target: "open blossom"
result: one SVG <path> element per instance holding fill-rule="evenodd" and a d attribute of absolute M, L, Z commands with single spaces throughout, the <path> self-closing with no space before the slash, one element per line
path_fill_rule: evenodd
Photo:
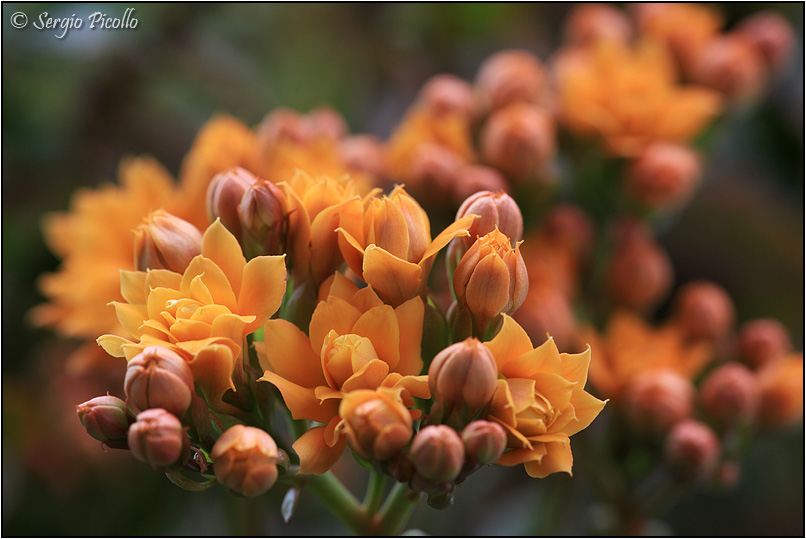
<path fill-rule="evenodd" d="M 523 463 L 528 474 L 533 477 L 544 477 L 552 473 L 563 471 L 570 474 L 573 461 L 569 437 L 587 427 L 604 407 L 605 402 L 594 397 L 584 390 L 591 358 L 590 348 L 579 354 L 560 353 L 552 339 L 535 349 L 525 331 L 512 319 L 505 315 L 502 330 L 489 342 L 485 343 L 494 356 L 501 376 L 486 417 L 502 425 L 507 432 L 507 450 L 498 460 L 498 464 L 513 465 Z"/>
<path fill-rule="evenodd" d="M 221 397 L 226 390 L 234 387 L 232 380 L 233 370 L 241 366 L 243 338 L 257 329 L 280 307 L 285 291 L 285 256 L 261 256 L 246 262 L 236 238 L 218 220 L 205 231 L 202 242 L 202 253 L 192 260 L 183 274 L 162 270 L 143 272 L 121 271 L 121 291 L 126 302 L 113 302 L 122 327 L 136 340 L 132 341 L 116 335 L 104 335 L 97 341 L 110 355 L 132 359 L 147 347 L 155 345 L 165 346 L 183 357 L 189 364 L 194 380 L 201 385 L 213 405 L 221 405 Z"/>
<path fill-rule="evenodd" d="M 408 408 L 414 404 L 411 396 L 425 397 L 429 394 L 426 376 L 418 376 L 423 365 L 420 353 L 423 325 L 424 306 L 419 297 L 412 298 L 395 308 L 383 303 L 371 286 L 359 289 L 345 277 L 337 273 L 332 281 L 322 286 L 326 299 L 318 304 L 311 318 L 308 336 L 287 320 L 269 320 L 264 327 L 264 343 L 255 343 L 261 365 L 266 371 L 261 379 L 270 382 L 280 390 L 286 405 L 295 419 L 307 419 L 326 424 L 311 429 L 294 443 L 294 449 L 301 458 L 301 473 L 325 473 L 343 453 L 346 441 L 336 428 L 342 420 L 339 411 L 340 401 L 355 390 L 373 390 L 384 387 L 400 390 L 403 407 Z"/>

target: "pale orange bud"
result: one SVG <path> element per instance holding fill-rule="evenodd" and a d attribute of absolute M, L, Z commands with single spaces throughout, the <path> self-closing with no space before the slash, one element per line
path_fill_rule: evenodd
<path fill-rule="evenodd" d="M 764 11 L 750 16 L 743 20 L 735 30 L 759 50 L 769 68 L 780 68 L 790 58 L 794 48 L 795 37 L 791 26 L 785 18 L 773 11 Z"/>
<path fill-rule="evenodd" d="M 738 422 L 753 420 L 758 410 L 760 398 L 760 390 L 756 377 L 746 366 L 735 362 L 731 362 L 721 366 L 707 375 L 700 388 L 700 396 L 704 409 L 710 416 L 725 425 L 732 425 Z"/>
<path fill-rule="evenodd" d="M 650 310 L 666 296 L 672 283 L 672 266 L 668 256 L 652 239 L 635 236 L 628 239 L 617 248 L 609 267 L 609 287 L 614 300 L 619 304 L 640 311 Z"/>
<path fill-rule="evenodd" d="M 769 362 L 783 357 L 791 350 L 791 344 L 789 334 L 785 327 L 777 320 L 769 318 L 753 320 L 744 324 L 739 331 L 738 340 L 738 352 L 742 359 L 753 368 L 757 369 Z"/>
<path fill-rule="evenodd" d="M 725 290 L 715 283 L 702 281 L 685 284 L 678 292 L 675 303 L 675 314 L 680 325 L 687 336 L 697 339 L 716 339 L 729 331 L 734 321 L 734 310 L 733 303 Z"/>
<path fill-rule="evenodd" d="M 402 403 L 398 392 L 383 387 L 376 390 L 357 390 L 347 393 L 340 403 L 339 414 L 343 421 L 343 430 L 351 446 L 359 455 L 370 460 L 385 461 L 400 453 L 407 445 L 413 433 L 411 414 Z"/>
<path fill-rule="evenodd" d="M 758 371 L 758 378 L 761 389 L 762 409 L 761 417 L 764 425 L 770 427 L 783 427 L 796 423 L 803 417 L 804 385 L 803 354 L 798 352 L 778 361 L 768 362 Z"/>
<path fill-rule="evenodd" d="M 466 199 L 476 193 L 482 191 L 499 192 L 507 189 L 507 182 L 500 172 L 493 168 L 481 165 L 463 165 L 457 173 L 458 180 L 453 185 L 453 199 L 458 202 Z"/>
<path fill-rule="evenodd" d="M 238 210 L 242 232 L 247 254 L 264 255 L 281 255 L 285 250 L 288 228 L 288 214 L 284 192 L 271 182 L 264 180 L 259 180 L 247 189 L 240 202 Z"/>
<path fill-rule="evenodd" d="M 525 299 L 529 286 L 527 270 L 518 243 L 513 250 L 509 238 L 496 229 L 483 237 L 479 237 L 461 259 L 453 274 L 453 288 L 458 302 L 467 307 L 477 320 L 488 321 L 503 313 L 509 314 L 518 309 Z"/>
<path fill-rule="evenodd" d="M 336 140 L 340 140 L 347 134 L 349 130 L 345 120 L 337 111 L 329 107 L 321 107 L 311 111 L 305 120 L 305 125 L 307 132 L 309 138 L 322 138 Z"/>
<path fill-rule="evenodd" d="M 142 224 L 135 229 L 134 254 L 135 267 L 142 272 L 148 269 L 166 269 L 182 274 L 192 259 L 201 253 L 202 234 L 197 228 L 188 222 L 162 210 L 156 210 L 148 215 Z"/>
<path fill-rule="evenodd" d="M 465 80 L 450 74 L 439 74 L 430 78 L 423 86 L 419 95 L 419 101 L 429 110 L 436 115 L 457 115 L 472 121 L 476 113 L 476 103 L 471 85 Z"/>
<path fill-rule="evenodd" d="M 378 355 L 370 339 L 354 334 L 338 335 L 335 331 L 331 331 L 326 335 L 321 352 L 322 366 L 326 380 L 331 387 L 341 388 L 345 381 L 373 359 L 377 359 Z"/>
<path fill-rule="evenodd" d="M 470 236 L 457 239 L 468 248 L 480 237 L 487 235 L 497 229 L 509 238 L 513 245 L 521 240 L 523 235 L 523 217 L 519 207 L 512 197 L 502 191 L 497 192 L 485 191 L 480 191 L 467 198 L 462 204 L 456 214 L 457 220 L 469 215 L 474 214 L 479 216 L 471 225 L 468 230 Z"/>
<path fill-rule="evenodd" d="M 690 381 L 679 374 L 670 370 L 662 369 L 656 369 L 639 374 L 628 386 L 626 390 L 626 403 L 628 417 L 635 428 L 640 431 L 652 435 L 663 434 L 674 424 L 691 416 L 693 408 L 694 396 L 694 389 Z"/>
<path fill-rule="evenodd" d="M 752 45 L 743 35 L 735 34 L 726 34 L 714 39 L 698 53 L 693 65 L 693 77 L 697 82 L 711 87 L 722 93 L 730 99 L 743 100 L 753 97 L 758 94 L 766 77 L 764 62 L 761 52 Z"/>
<path fill-rule="evenodd" d="M 594 228 L 589 217 L 581 208 L 568 204 L 560 204 L 553 207 L 549 212 L 543 225 L 545 233 L 550 240 L 569 249 L 577 259 L 585 259 L 591 254 L 594 243 Z"/>
<path fill-rule="evenodd" d="M 449 148 L 438 144 L 424 143 L 418 147 L 412 158 L 411 169 L 411 178 L 419 190 L 428 193 L 433 193 L 435 189 L 442 193 L 449 193 L 453 190 L 453 186 L 459 182 L 459 173 L 465 164 L 462 158 Z"/>
<path fill-rule="evenodd" d="M 136 422 L 131 425 L 128 432 L 128 445 L 135 457 L 160 471 L 173 469 L 177 468 L 186 462 L 190 455 L 190 441 L 180 421 L 173 415 L 163 409 L 158 408 L 147 410 L 138 414 Z"/>
<path fill-rule="evenodd" d="M 385 163 L 384 148 L 382 143 L 377 138 L 370 135 L 354 135 L 343 139 L 339 145 L 339 151 L 343 162 L 350 171 L 357 172 L 364 172 L 377 177 L 383 176 L 385 172 Z"/>
<path fill-rule="evenodd" d="M 539 101 L 546 88 L 547 80 L 544 67 L 538 58 L 528 51 L 522 50 L 505 50 L 489 56 L 481 65 L 476 80 L 476 88 L 480 105 L 484 111 L 490 111 L 502 108 L 512 103 L 521 102 L 535 103 Z"/>
<path fill-rule="evenodd" d="M 427 215 L 420 205 L 401 187 L 396 187 L 389 196 L 373 199 L 364 217 L 364 233 L 367 245 L 372 244 L 382 248 L 397 257 L 415 263 L 419 263 L 430 243 L 430 223 Z"/>
<path fill-rule="evenodd" d="M 690 147 L 666 142 L 656 142 L 647 146 L 631 164 L 627 174 L 626 187 L 631 196 L 644 205 L 652 209 L 676 205 L 688 198 L 701 175 L 701 164 L 698 155 Z"/>
<path fill-rule="evenodd" d="M 183 357 L 167 348 L 159 346 L 149 346 L 129 361 L 124 382 L 124 389 L 130 403 L 139 410 L 145 410 L 151 408 L 163 408 L 175 416 L 182 417 L 190 406 L 194 388 L 193 374 Z"/>
<path fill-rule="evenodd" d="M 555 287 L 532 282 L 528 293 L 524 302 L 513 316 L 527 333 L 535 346 L 544 343 L 550 334 L 559 349 L 565 350 L 576 347 L 577 324 L 571 303 L 565 294 Z"/>
<path fill-rule="evenodd" d="M 667 463 L 675 473 L 684 479 L 703 479 L 708 477 L 716 471 L 721 447 L 716 434 L 706 425 L 696 420 L 688 419 L 676 423 L 671 429 L 665 443 L 664 455 Z"/>
<path fill-rule="evenodd" d="M 211 181 L 208 187 L 206 201 L 208 217 L 212 223 L 218 218 L 225 227 L 237 238 L 241 238 L 241 226 L 238 211 L 238 207 L 244 193 L 259 179 L 248 171 L 239 167 L 217 174 Z"/>
<path fill-rule="evenodd" d="M 79 419 L 89 435 L 99 441 L 105 442 L 126 441 L 129 425 L 134 422 L 135 417 L 122 399 L 108 395 L 96 397 L 75 407 Z"/>
<path fill-rule="evenodd" d="M 475 465 L 483 466 L 495 462 L 502 454 L 506 447 L 507 437 L 505 430 L 500 424 L 494 422 L 483 420 L 477 420 L 470 423 L 462 430 L 461 435 L 465 448 L 467 459 Z"/>
<path fill-rule="evenodd" d="M 483 127 L 480 136 L 481 155 L 486 163 L 497 168 L 513 179 L 520 180 L 536 176 L 541 170 L 556 155 L 556 135 L 554 122 L 548 112 L 536 106 L 525 103 L 515 103 L 493 113 Z"/>
<path fill-rule="evenodd" d="M 608 4 L 590 3 L 575 7 L 569 16 L 566 26 L 566 38 L 570 43 L 586 45 L 601 41 L 608 41 L 622 43 L 627 43 L 631 39 L 632 31 L 629 19 L 622 11 Z"/>
<path fill-rule="evenodd" d="M 435 356 L 429 368 L 428 379 L 432 397 L 435 401 L 431 411 L 433 421 L 446 423 L 458 428 L 462 427 L 490 402 L 494 393 L 498 372 L 495 360 L 488 348 L 475 338 L 469 338 L 461 342 L 450 345 Z"/>
<path fill-rule="evenodd" d="M 422 480 L 433 483 L 451 482 L 459 475 L 464 462 L 465 452 L 462 440 L 454 429 L 445 425 L 431 425 L 423 428 L 415 435 L 409 450 L 409 457 L 417 473 Z"/>
<path fill-rule="evenodd" d="M 234 492 L 247 497 L 255 497 L 267 492 L 276 482 L 278 475 L 277 463 L 278 459 L 278 448 L 272 437 L 262 429 L 238 424 L 227 429 L 216 442 L 210 455 L 213 462 L 216 479 Z"/>
<path fill-rule="evenodd" d="M 268 114 L 261 123 L 258 129 L 258 137 L 261 147 L 265 148 L 269 148 L 283 141 L 289 141 L 297 143 L 303 143 L 307 142 L 308 136 L 308 129 L 302 116 L 296 111 L 286 108 L 277 108 Z"/>

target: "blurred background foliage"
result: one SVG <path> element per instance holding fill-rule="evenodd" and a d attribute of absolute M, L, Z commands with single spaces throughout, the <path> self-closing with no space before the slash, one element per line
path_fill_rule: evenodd
<path fill-rule="evenodd" d="M 36 290 L 36 276 L 59 266 L 42 239 L 40 221 L 43 213 L 66 210 L 73 190 L 114 181 L 119 160 L 126 155 L 152 154 L 175 174 L 198 129 L 216 112 L 226 112 L 254 126 L 274 107 L 287 106 L 304 112 L 326 103 L 342 113 L 353 131 L 387 137 L 430 74 L 449 72 L 471 80 L 484 57 L 503 48 L 526 48 L 545 61 L 561 41 L 562 22 L 571 4 L 37 4 L 3 3 L 2 244 L 3 529 L 4 535 L 217 535 L 255 530 L 274 535 L 339 534 L 340 526 L 312 496 L 305 494 L 290 525 L 279 518 L 280 489 L 256 500 L 235 499 L 218 487 L 199 494 L 184 492 L 125 453 L 105 452 L 80 430 L 73 406 L 99 393 L 93 382 L 64 378 L 60 361 L 72 345 L 27 323 L 26 312 L 43 299 Z M 673 260 L 677 284 L 700 278 L 720 282 L 735 300 L 738 323 L 757 317 L 777 317 L 790 330 L 796 349 L 803 350 L 804 307 L 803 4 L 719 3 L 729 25 L 744 15 L 768 8 L 790 19 L 798 39 L 793 61 L 773 82 L 763 101 L 720 119 L 704 182 L 693 202 L 659 238 Z M 441 513 L 420 504 L 410 526 L 440 535 L 584 534 L 598 514 L 581 477 L 527 478 L 520 468 L 483 470 L 458 489 L 455 506 Z M 682 499 L 656 531 L 692 535 L 802 535 L 804 530 L 804 449 L 802 428 L 764 438 L 749 453 L 740 484 L 734 491 L 701 493 Z M 72 30 L 61 40 L 51 30 L 13 29 L 10 14 L 24 11 L 31 22 L 47 11 L 51 17 L 86 17 L 97 10 L 119 18 L 128 6 L 135 9 L 136 30 L 104 31 Z M 356 490 L 365 482 L 363 469 L 343 468 L 336 473 L 356 475 Z"/>

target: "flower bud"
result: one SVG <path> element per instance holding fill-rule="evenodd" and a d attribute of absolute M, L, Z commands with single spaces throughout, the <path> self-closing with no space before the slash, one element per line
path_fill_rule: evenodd
<path fill-rule="evenodd" d="M 194 379 L 189 366 L 182 356 L 167 348 L 160 346 L 149 346 L 129 361 L 124 382 L 124 389 L 130 403 L 139 410 L 146 410 L 150 408 L 162 408 L 178 417 L 182 417 L 190 406 L 194 389 Z"/>
<path fill-rule="evenodd" d="M 742 421 L 747 421 L 753 419 L 758 411 L 760 399 L 760 389 L 756 378 L 750 370 L 742 364 L 732 362 L 721 366 L 707 375 L 700 388 L 700 394 L 703 407 L 710 416 L 725 425 L 732 425 Z"/>
<path fill-rule="evenodd" d="M 553 243 L 565 246 L 579 261 L 588 258 L 592 251 L 594 243 L 594 228 L 589 217 L 581 208 L 568 204 L 560 204 L 553 207 L 549 212 L 544 223 L 544 233 Z"/>
<path fill-rule="evenodd" d="M 229 428 L 216 442 L 210 455 L 213 462 L 217 481 L 225 485 L 232 491 L 247 497 L 255 497 L 268 491 L 276 482 L 278 475 L 277 463 L 278 459 L 278 448 L 272 437 L 261 429 L 238 424 Z"/>
<path fill-rule="evenodd" d="M 587 45 L 601 40 L 622 43 L 626 43 L 630 40 L 632 32 L 630 21 L 624 13 L 611 5 L 598 3 L 589 3 L 576 6 L 569 16 L 566 28 L 567 41 L 574 44 Z"/>
<path fill-rule="evenodd" d="M 701 175 L 701 164 L 698 156 L 690 147 L 666 142 L 656 142 L 647 146 L 631 164 L 627 173 L 626 187 L 631 196 L 651 210 L 675 205 L 685 200 L 692 192 Z"/>
<path fill-rule="evenodd" d="M 676 423 L 671 429 L 665 443 L 664 455 L 668 465 L 683 479 L 704 479 L 716 471 L 720 450 L 720 443 L 716 435 L 707 425 L 695 420 L 689 419 Z"/>
<path fill-rule="evenodd" d="M 467 307 L 478 321 L 489 321 L 502 313 L 511 313 L 518 309 L 525 299 L 529 286 L 527 269 L 519 248 L 520 242 L 512 248 L 510 238 L 494 229 L 491 233 L 478 238 L 461 259 L 453 275 L 453 288 L 458 302 Z"/>
<path fill-rule="evenodd" d="M 142 272 L 148 269 L 166 269 L 182 274 L 192 259 L 201 253 L 202 235 L 197 228 L 188 222 L 162 210 L 156 210 L 148 215 L 144 222 L 135 229 L 134 255 L 135 267 Z"/>
<path fill-rule="evenodd" d="M 793 424 L 801 420 L 803 416 L 804 384 L 803 357 L 801 353 L 789 355 L 783 359 L 765 364 L 758 373 L 762 403 L 761 416 L 764 425 L 770 427 L 781 427 Z"/>
<path fill-rule="evenodd" d="M 464 165 L 462 158 L 449 148 L 438 144 L 428 143 L 422 143 L 412 157 L 411 176 L 418 189 L 424 193 L 433 193 L 435 189 L 440 193 L 449 193 L 454 189 L 454 185 L 459 181 L 459 172 Z"/>
<path fill-rule="evenodd" d="M 339 145 L 339 151 L 342 161 L 348 169 L 353 172 L 364 172 L 377 177 L 383 176 L 385 172 L 385 159 L 384 148 L 381 142 L 375 137 L 368 135 L 355 135 L 342 139 Z"/>
<path fill-rule="evenodd" d="M 259 178 L 242 168 L 236 167 L 216 175 L 211 181 L 208 187 L 206 201 L 208 217 L 212 223 L 217 219 L 237 238 L 241 237 L 241 227 L 238 212 L 238 207 L 244 194 Z"/>
<path fill-rule="evenodd" d="M 556 287 L 532 281 L 528 293 L 524 302 L 513 317 L 523 328 L 536 346 L 545 342 L 550 334 L 559 349 L 564 350 L 576 347 L 577 323 L 570 300 Z"/>
<path fill-rule="evenodd" d="M 743 100 L 754 97 L 759 92 L 766 76 L 764 69 L 764 60 L 760 52 L 740 34 L 734 33 L 723 35 L 714 39 L 698 53 L 693 65 L 693 78 L 700 83 L 711 87 L 722 93 L 730 99 Z"/>
<path fill-rule="evenodd" d="M 89 435 L 102 442 L 126 440 L 129 425 L 134 422 L 135 418 L 124 402 L 119 398 L 107 395 L 96 397 L 75 407 L 79 419 Z"/>
<path fill-rule="evenodd" d="M 364 221 L 364 233 L 367 245 L 374 244 L 380 247 L 397 257 L 410 262 L 419 263 L 430 243 L 430 223 L 427 215 L 420 205 L 401 187 L 396 187 L 389 196 L 373 199 L 365 214 Z"/>
<path fill-rule="evenodd" d="M 488 348 L 475 338 L 469 338 L 461 342 L 450 345 L 435 356 L 429 368 L 428 379 L 432 397 L 435 402 L 431 412 L 433 422 L 443 422 L 458 428 L 462 427 L 490 402 L 494 393 L 498 372 L 495 360 Z"/>
<path fill-rule="evenodd" d="M 342 139 L 349 131 L 348 127 L 343 117 L 335 110 L 329 107 L 321 107 L 311 111 L 303 120 L 303 124 L 307 130 L 308 137 L 312 139 L 321 138 L 325 139 L 338 140 Z"/>
<path fill-rule="evenodd" d="M 547 79 L 544 68 L 538 58 L 526 50 L 505 50 L 489 56 L 481 65 L 476 80 L 476 88 L 480 105 L 484 111 L 498 110 L 512 103 L 520 102 L 537 103 L 541 98 L 547 84 Z"/>
<path fill-rule="evenodd" d="M 457 115 L 471 121 L 476 113 L 476 103 L 471 85 L 465 80 L 450 74 L 439 74 L 430 78 L 423 86 L 419 95 L 419 101 L 430 111 L 436 115 Z"/>
<path fill-rule="evenodd" d="M 281 254 L 285 251 L 286 237 L 288 230 L 288 214 L 283 191 L 271 182 L 264 180 L 257 180 L 244 194 L 240 202 L 238 210 L 244 241 L 249 243 L 248 253 L 250 249 L 258 255 L 276 255 Z"/>
<path fill-rule="evenodd" d="M 173 415 L 163 409 L 157 408 L 147 410 L 137 415 L 136 422 L 131 425 L 128 432 L 128 441 L 129 447 L 136 458 L 149 464 L 157 470 L 168 470 L 178 468 L 190 457 L 190 441 L 180 421 Z"/>
<path fill-rule="evenodd" d="M 423 481 L 437 483 L 453 481 L 459 474 L 463 466 L 465 454 L 463 442 L 455 430 L 448 426 L 442 425 L 431 425 L 423 428 L 414 436 L 409 453 L 409 457 L 417 473 Z"/>
<path fill-rule="evenodd" d="M 478 238 L 493 232 L 496 228 L 510 239 L 512 246 L 522 240 L 523 232 L 523 217 L 519 207 L 512 197 L 502 191 L 496 193 L 488 191 L 480 191 L 467 198 L 460 207 L 456 216 L 457 220 L 474 213 L 480 217 L 473 221 L 468 230 L 470 236 L 460 238 L 456 241 L 463 241 L 468 249 Z"/>
<path fill-rule="evenodd" d="M 767 66 L 773 69 L 783 66 L 793 51 L 795 39 L 792 28 L 785 18 L 773 11 L 763 11 L 748 17 L 741 22 L 736 31 L 755 47 L 762 55 Z"/>
<path fill-rule="evenodd" d="M 656 369 L 639 374 L 628 386 L 626 390 L 626 398 L 627 414 L 632 424 L 637 430 L 652 435 L 663 434 L 676 423 L 691 416 L 693 408 L 694 394 L 694 389 L 691 383 L 679 374 L 670 370 L 662 369 Z"/>
<path fill-rule="evenodd" d="M 769 362 L 779 359 L 787 354 L 791 348 L 790 338 L 785 326 L 775 319 L 757 319 L 744 324 L 738 334 L 738 352 L 742 359 L 753 368 L 757 369 Z"/>
<path fill-rule="evenodd" d="M 556 154 L 556 136 L 554 123 L 550 115 L 544 110 L 536 106 L 525 103 L 515 103 L 493 113 L 483 127 L 480 136 L 481 154 L 486 163 L 497 168 L 514 180 L 519 180 L 535 177 Z"/>
<path fill-rule="evenodd" d="M 453 186 L 453 199 L 457 202 L 463 201 L 479 191 L 500 192 L 507 189 L 507 182 L 500 172 L 493 168 L 481 165 L 463 165 L 457 172 L 458 179 Z"/>
<path fill-rule="evenodd" d="M 677 319 L 685 334 L 691 338 L 698 339 L 716 339 L 729 331 L 734 321 L 734 309 L 731 299 L 722 287 L 713 283 L 702 281 L 690 283 L 682 287 L 677 295 L 675 309 Z"/>
<path fill-rule="evenodd" d="M 377 390 L 356 390 L 346 394 L 339 407 L 339 414 L 343 419 L 343 430 L 352 448 L 361 456 L 371 460 L 386 461 L 400 453 L 407 445 L 413 433 L 411 414 L 402 403 L 398 392 L 382 387 Z"/>
<path fill-rule="evenodd" d="M 323 371 L 328 384 L 332 387 L 340 388 L 352 375 L 372 360 L 379 357 L 370 339 L 354 334 L 339 335 L 332 329 L 325 337 L 321 353 Z"/>
<path fill-rule="evenodd" d="M 500 424 L 484 420 L 476 420 L 467 425 L 461 432 L 461 437 L 464 444 L 466 456 L 468 461 L 480 466 L 490 464 L 498 460 L 506 447 L 507 438 L 505 430 Z"/>
<path fill-rule="evenodd" d="M 619 304 L 638 311 L 646 311 L 655 306 L 667 293 L 672 283 L 672 267 L 668 255 L 652 240 L 648 238 L 642 238 L 637 235 L 629 238 L 618 247 L 610 264 L 609 273 L 609 287 L 614 300 Z"/>

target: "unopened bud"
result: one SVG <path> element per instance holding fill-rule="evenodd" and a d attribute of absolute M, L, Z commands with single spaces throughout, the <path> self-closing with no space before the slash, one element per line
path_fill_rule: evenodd
<path fill-rule="evenodd" d="M 664 455 L 667 463 L 678 476 L 685 480 L 703 479 L 713 474 L 716 469 L 721 448 L 716 434 L 706 425 L 696 420 L 688 419 L 676 423 L 671 429 L 665 443 Z"/>
<path fill-rule="evenodd" d="M 453 190 L 453 186 L 459 181 L 459 172 L 465 164 L 462 158 L 449 148 L 438 144 L 426 143 L 420 145 L 412 157 L 411 170 L 412 181 L 418 186 L 420 191 L 431 192 L 435 189 L 441 193 L 449 193 Z"/>
<path fill-rule="evenodd" d="M 730 99 L 743 100 L 753 97 L 759 92 L 766 76 L 764 69 L 764 60 L 760 52 L 742 35 L 734 33 L 723 35 L 714 39 L 698 53 L 693 66 L 693 76 L 696 81 L 711 87 L 722 93 Z"/>
<path fill-rule="evenodd" d="M 432 77 L 424 84 L 420 92 L 419 100 L 433 113 L 437 115 L 457 115 L 472 121 L 476 113 L 476 103 L 471 85 L 466 81 L 451 74 L 440 74 Z"/>
<path fill-rule="evenodd" d="M 217 219 L 237 238 L 241 237 L 241 226 L 238 211 L 238 207 L 244 194 L 258 178 L 243 168 L 237 167 L 218 174 L 213 178 L 208 187 L 206 201 L 208 217 L 212 223 Z"/>
<path fill-rule="evenodd" d="M 707 375 L 700 388 L 700 394 L 703 407 L 710 416 L 725 425 L 732 425 L 738 422 L 750 420 L 754 418 L 758 410 L 760 399 L 760 390 L 756 377 L 747 367 L 739 363 L 732 362 L 721 366 Z"/>
<path fill-rule="evenodd" d="M 129 447 L 136 458 L 149 464 L 157 470 L 165 470 L 176 469 L 187 461 L 190 455 L 190 441 L 180 421 L 173 415 L 163 409 L 158 408 L 144 411 L 137 415 L 136 421 L 128 430 L 128 441 Z"/>
<path fill-rule="evenodd" d="M 598 41 L 606 41 L 622 43 L 626 43 L 630 40 L 632 33 L 630 21 L 624 13 L 611 5 L 596 3 L 589 3 L 577 6 L 569 16 L 566 28 L 567 40 L 571 43 L 585 45 L 594 43 Z"/>
<path fill-rule="evenodd" d="M 329 107 L 321 107 L 311 111 L 305 119 L 304 122 L 310 138 L 321 138 L 335 140 L 340 140 L 348 133 L 349 129 L 344 119 L 339 112 Z"/>
<path fill-rule="evenodd" d="M 367 244 L 374 244 L 399 258 L 415 263 L 419 263 L 430 243 L 430 223 L 427 215 L 420 205 L 401 187 L 396 187 L 388 196 L 373 199 L 364 216 L 364 228 L 365 240 Z"/>
<path fill-rule="evenodd" d="M 785 327 L 778 321 L 774 319 L 758 319 L 745 323 L 740 329 L 738 339 L 738 348 L 739 354 L 744 361 L 753 368 L 757 369 L 769 362 L 784 357 L 791 349 L 790 337 Z"/>
<path fill-rule="evenodd" d="M 681 288 L 677 295 L 675 309 L 677 319 L 686 335 L 695 339 L 716 339 L 729 331 L 734 321 L 734 308 L 731 299 L 722 287 L 714 283 L 703 281 L 686 284 Z"/>
<path fill-rule="evenodd" d="M 539 59 L 529 52 L 524 50 L 505 50 L 492 55 L 485 60 L 480 67 L 476 80 L 476 87 L 481 107 L 485 111 L 497 110 L 513 103 L 519 102 L 536 103 L 541 99 L 547 84 L 547 79 L 544 68 Z"/>
<path fill-rule="evenodd" d="M 553 207 L 549 212 L 543 226 L 544 233 L 551 242 L 565 246 L 579 261 L 588 258 L 592 251 L 594 243 L 594 228 L 590 218 L 583 210 L 576 206 L 568 204 L 560 204 Z"/>
<path fill-rule="evenodd" d="M 801 420 L 803 416 L 804 392 L 804 381 L 803 358 L 802 353 L 797 353 L 780 360 L 768 363 L 758 372 L 762 403 L 761 417 L 764 425 L 773 428 L 791 425 Z"/>
<path fill-rule="evenodd" d="M 135 267 L 142 272 L 148 269 L 166 269 L 182 274 L 192 259 L 201 253 L 202 234 L 197 228 L 188 222 L 162 210 L 156 210 L 148 215 L 144 222 L 135 229 L 134 255 Z"/>
<path fill-rule="evenodd" d="M 478 466 L 490 464 L 498 460 L 506 447 L 507 438 L 505 430 L 500 424 L 484 420 L 476 420 L 467 425 L 461 432 L 461 437 L 464 444 L 467 460 Z"/>
<path fill-rule="evenodd" d="M 498 372 L 495 360 L 488 348 L 475 338 L 469 338 L 463 341 L 449 346 L 435 356 L 429 368 L 428 378 L 432 396 L 435 402 L 431 411 L 433 422 L 443 422 L 460 429 L 490 402 L 494 393 Z"/>
<path fill-rule="evenodd" d="M 238 210 L 244 239 L 248 244 L 247 252 L 251 251 L 259 255 L 278 255 L 284 253 L 288 228 L 288 215 L 286 207 L 285 196 L 281 189 L 268 180 L 257 180 L 244 194 L 240 202 Z"/>
<path fill-rule="evenodd" d="M 354 135 L 343 139 L 339 145 L 339 151 L 343 162 L 350 171 L 357 172 L 364 172 L 377 177 L 383 176 L 385 172 L 385 161 L 384 148 L 381 142 L 375 137 L 368 135 Z"/>
<path fill-rule="evenodd" d="M 512 246 L 522 239 L 524 226 L 522 214 L 518 205 L 511 196 L 501 191 L 495 193 L 490 191 L 481 191 L 470 196 L 464 201 L 457 212 L 456 219 L 460 219 L 466 215 L 475 214 L 479 216 L 468 229 L 470 236 L 460 238 L 456 241 L 462 241 L 468 249 L 478 238 L 493 232 L 496 228 L 510 239 Z"/>
<path fill-rule="evenodd" d="M 633 426 L 639 431 L 652 435 L 663 434 L 676 423 L 691 416 L 693 410 L 694 388 L 688 380 L 679 374 L 670 370 L 658 369 L 645 372 L 637 376 L 628 386 L 626 390 L 626 396 L 627 414 Z"/>
<path fill-rule="evenodd" d="M 795 38 L 792 28 L 785 18 L 773 11 L 764 11 L 748 17 L 739 24 L 736 31 L 760 51 L 768 67 L 774 69 L 783 66 L 790 57 L 794 49 Z"/>
<path fill-rule="evenodd" d="M 103 442 L 126 440 L 129 425 L 134 422 L 135 417 L 122 399 L 108 395 L 96 397 L 75 407 L 79 419 L 89 435 Z"/>
<path fill-rule="evenodd" d="M 150 346 L 129 361 L 124 382 L 124 389 L 130 403 L 139 410 L 146 410 L 150 408 L 162 408 L 178 417 L 182 417 L 190 406 L 194 390 L 194 379 L 189 366 L 182 356 L 167 348 L 160 346 Z"/>
<path fill-rule="evenodd" d="M 499 192 L 506 190 L 508 186 L 506 181 L 502 174 L 494 168 L 482 165 L 463 165 L 457 173 L 458 180 L 453 186 L 453 197 L 456 202 L 463 201 L 480 191 Z"/>
<path fill-rule="evenodd" d="M 641 238 L 636 236 L 628 239 L 617 248 L 609 267 L 609 287 L 614 300 L 619 304 L 638 311 L 647 311 L 656 305 L 667 293 L 672 283 L 672 267 L 668 256 L 653 240 Z"/>
<path fill-rule="evenodd" d="M 522 180 L 537 176 L 554 157 L 556 153 L 556 135 L 554 122 L 548 112 L 536 106 L 525 103 L 515 103 L 493 113 L 483 127 L 480 135 L 481 153 L 486 163 L 497 168 L 514 180 Z"/>
<path fill-rule="evenodd" d="M 216 442 L 210 455 L 213 462 L 217 481 L 227 486 L 230 490 L 247 497 L 255 497 L 268 491 L 276 482 L 278 475 L 278 448 L 272 437 L 262 429 L 238 424 L 229 428 Z"/>
<path fill-rule="evenodd" d="M 523 327 L 536 347 L 545 342 L 550 334 L 559 349 L 564 350 L 576 347 L 577 323 L 571 302 L 563 292 L 554 286 L 532 282 L 524 302 L 512 317 Z"/>
<path fill-rule="evenodd" d="M 419 477 L 428 482 L 449 482 L 454 480 L 459 474 L 463 466 L 465 454 L 463 442 L 455 430 L 448 426 L 442 425 L 431 425 L 423 428 L 414 437 L 409 453 L 409 457 Z"/>
<path fill-rule="evenodd" d="M 642 204 L 651 209 L 674 206 L 688 198 L 701 176 L 701 164 L 698 156 L 690 147 L 666 142 L 656 142 L 647 146 L 631 164 L 627 174 L 626 188 L 633 197 Z"/>
<path fill-rule="evenodd" d="M 408 444 L 413 432 L 411 414 L 402 403 L 397 392 L 382 387 L 377 390 L 357 390 L 347 393 L 339 408 L 339 414 L 343 419 L 344 431 L 350 445 L 359 455 L 370 460 L 385 461 L 397 456 Z"/>

